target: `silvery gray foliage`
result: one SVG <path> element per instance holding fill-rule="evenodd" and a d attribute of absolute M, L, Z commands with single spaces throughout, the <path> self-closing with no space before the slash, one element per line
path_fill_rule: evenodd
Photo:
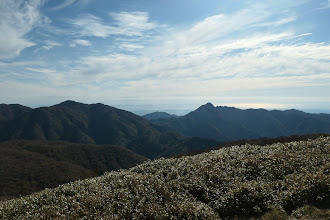
<path fill-rule="evenodd" d="M 162 159 L 146 162 L 130 169 L 107 173 L 100 177 L 82 180 L 62 185 L 54 189 L 47 189 L 41 192 L 15 200 L 0 202 L 0 219 L 39 219 L 44 218 L 53 219 L 155 219 L 213 219 L 241 217 L 260 217 L 275 210 L 293 219 L 303 217 L 300 213 L 309 205 L 317 207 L 326 208 L 329 215 L 330 155 L 330 137 L 322 137 L 315 140 L 260 146 L 254 145 L 234 146 L 193 156 L 187 156 L 179 158 Z"/>

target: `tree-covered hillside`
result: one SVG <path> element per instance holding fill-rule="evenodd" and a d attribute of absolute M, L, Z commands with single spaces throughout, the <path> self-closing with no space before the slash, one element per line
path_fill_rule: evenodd
<path fill-rule="evenodd" d="M 18 117 L 31 110 L 33 110 L 30 108 L 22 105 L 16 104 L 0 104 L 0 121 L 3 121 L 12 120 Z"/>
<path fill-rule="evenodd" d="M 60 186 L 54 189 L 50 189 L 19 199 L 7 201 L 0 203 L 0 218 L 7 219 L 42 219 L 73 219 L 82 218 L 93 219 L 199 219 L 245 219 L 249 218 L 260 219 L 330 219 L 330 137 L 321 137 L 314 140 L 279 143 L 266 146 L 250 145 L 234 146 L 193 156 L 157 160 L 144 163 L 128 170 L 108 173 L 100 177 L 78 181 Z"/>
<path fill-rule="evenodd" d="M 36 140 L 61 140 L 75 143 L 88 144 L 99 144 L 97 145 L 107 144 L 126 147 L 137 153 L 149 158 L 156 158 L 166 154 L 172 146 L 182 143 L 191 144 L 188 148 L 194 147 L 195 143 L 182 135 L 174 132 L 168 131 L 157 125 L 153 124 L 147 120 L 130 112 L 99 103 L 95 104 L 85 104 L 72 101 L 67 101 L 50 107 L 37 108 L 26 112 L 5 122 L 0 121 L 0 141 L 6 141 L 15 139 Z M 209 140 L 205 140 L 205 143 L 200 146 L 213 147 L 216 145 L 208 146 Z M 203 139 L 199 139 L 197 143 L 201 143 Z"/>
<path fill-rule="evenodd" d="M 130 168 L 148 159 L 125 148 L 109 145 L 75 144 L 62 141 L 20 140 L 14 140 L 6 142 L 0 143 L 0 200 L 16 197 L 20 195 L 26 195 L 48 188 L 54 188 L 61 184 L 77 180 L 98 176 L 108 171 Z"/>
<path fill-rule="evenodd" d="M 229 141 L 245 139 L 254 139 L 268 137 L 268 138 L 284 136 L 323 133 L 330 133 L 330 114 L 311 114 L 296 110 L 286 110 L 282 111 L 276 110 L 269 111 L 264 109 L 250 109 L 244 110 L 231 107 L 220 106 L 216 107 L 209 103 L 204 105 L 184 116 L 175 118 L 162 118 L 151 120 L 152 122 L 164 127 L 169 130 L 180 133 L 187 136 L 194 136 L 213 139 L 224 142 Z"/>

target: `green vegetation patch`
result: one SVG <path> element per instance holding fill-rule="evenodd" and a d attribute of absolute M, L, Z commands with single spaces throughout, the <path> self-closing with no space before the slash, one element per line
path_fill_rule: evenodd
<path fill-rule="evenodd" d="M 322 137 L 314 140 L 285 143 L 280 143 L 264 146 L 253 145 L 235 146 L 197 155 L 178 158 L 162 159 L 146 162 L 131 169 L 108 173 L 100 177 L 74 182 L 25 197 L 0 203 L 0 218 L 9 219 L 17 219 L 24 218 L 28 219 L 43 218 L 71 219 L 80 218 L 127 219 L 241 219 L 249 218 L 258 219 L 329 219 L 330 199 L 330 137 Z"/>

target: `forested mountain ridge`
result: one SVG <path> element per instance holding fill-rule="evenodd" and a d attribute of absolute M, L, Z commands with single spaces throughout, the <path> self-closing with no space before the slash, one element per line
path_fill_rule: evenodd
<path fill-rule="evenodd" d="M 108 144 L 126 147 L 137 153 L 150 158 L 156 158 L 162 156 L 172 156 L 176 153 L 187 153 L 191 150 L 200 150 L 210 147 L 216 147 L 217 143 L 209 140 L 212 139 L 222 143 L 235 140 L 279 137 L 284 136 L 323 133 L 330 133 L 330 114 L 311 114 L 296 110 L 287 110 L 283 111 L 275 110 L 270 111 L 263 109 L 251 109 L 243 110 L 231 107 L 216 107 L 209 103 L 200 107 L 184 116 L 171 118 L 169 114 L 152 114 L 154 119 L 147 120 L 130 112 L 99 103 L 95 104 L 84 104 L 72 101 L 66 101 L 53 106 L 31 109 L 27 107 L 15 114 L 9 112 L 6 120 L 0 122 L 0 142 L 15 139 L 38 140 L 62 140 L 75 143 L 96 144 Z M 189 137 L 199 137 L 202 139 L 189 139 Z"/>
<path fill-rule="evenodd" d="M 108 144 L 127 147 L 137 153 L 150 158 L 158 157 L 161 155 L 170 155 L 169 149 L 178 144 L 183 142 L 194 145 L 195 143 L 187 142 L 184 136 L 171 131 L 167 131 L 160 126 L 156 125 L 145 119 L 130 112 L 99 103 L 95 104 L 84 104 L 72 101 L 66 101 L 62 103 L 48 107 L 44 107 L 33 109 L 12 120 L 6 121 L 6 123 L 0 123 L 0 141 L 5 141 L 14 139 L 37 140 L 62 140 L 75 143 L 94 144 Z M 209 140 L 205 140 L 205 144 L 200 144 L 200 147 L 214 147 L 216 144 L 212 146 L 205 146 L 206 143 L 210 143 Z M 197 141 L 201 143 L 201 139 Z"/>
<path fill-rule="evenodd" d="M 0 121 L 3 121 L 12 120 L 18 117 L 31 110 L 31 108 L 22 105 L 16 104 L 0 104 Z"/>
<path fill-rule="evenodd" d="M 124 146 L 139 135 L 149 133 L 158 132 L 158 130 L 150 126 L 150 123 L 146 120 L 129 112 L 101 104 L 94 104 L 90 105 L 79 103 L 72 101 L 68 101 L 49 107 L 41 107 L 28 112 L 20 117 L 13 120 L 1 135 L 2 140 L 9 140 L 15 138 L 25 139 L 62 140 L 79 143 L 98 144 L 111 144 Z"/>
<path fill-rule="evenodd" d="M 195 136 L 214 139 L 220 141 L 229 141 L 245 139 L 253 139 L 265 137 L 275 137 L 319 133 L 330 133 L 330 114 L 311 114 L 296 110 L 287 110 L 281 111 L 277 110 L 253 109 L 242 110 L 233 107 L 213 106 L 211 103 L 204 105 L 184 116 L 176 118 L 164 118 L 150 121 L 164 127 L 169 130 L 181 133 L 187 136 Z"/>

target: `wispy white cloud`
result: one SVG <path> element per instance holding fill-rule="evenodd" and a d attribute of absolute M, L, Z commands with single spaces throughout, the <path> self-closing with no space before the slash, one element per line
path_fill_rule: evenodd
<path fill-rule="evenodd" d="M 71 5 L 75 2 L 77 1 L 75 0 L 64 0 L 62 3 L 57 6 L 56 6 L 50 9 L 53 10 L 60 10 L 67 7 Z"/>
<path fill-rule="evenodd" d="M 175 33 L 175 38 L 173 38 L 175 42 L 178 42 L 184 45 L 191 44 L 206 43 L 212 41 L 216 41 L 224 38 L 230 34 L 239 31 L 247 30 L 250 26 L 262 21 L 270 15 L 263 10 L 259 10 L 254 7 L 254 8 L 242 10 L 232 14 L 220 14 L 208 17 L 201 21 L 193 25 L 192 27 L 185 31 L 178 31 Z"/>
<path fill-rule="evenodd" d="M 62 43 L 61 43 L 54 41 L 50 40 L 46 40 L 45 43 L 45 44 L 42 48 L 46 50 L 49 50 L 53 48 L 54 47 L 62 46 Z"/>
<path fill-rule="evenodd" d="M 31 66 L 40 66 L 45 65 L 40 61 L 29 62 L 27 61 L 23 61 L 19 62 L 0 62 L 0 81 L 9 78 L 16 78 L 20 79 L 22 74 L 24 74 L 27 68 L 31 68 Z"/>
<path fill-rule="evenodd" d="M 25 48 L 34 46 L 36 43 L 33 42 L 24 36 L 31 31 L 35 27 L 42 24 L 46 21 L 44 17 L 40 14 L 39 10 L 45 1 L 41 0 L 22 0 L 12 1 L 0 0 L 0 28 L 1 32 L 0 39 L 0 59 L 9 59 L 15 57 L 21 53 Z"/>
<path fill-rule="evenodd" d="M 76 19 L 72 19 L 68 20 L 77 30 L 81 36 L 87 36 L 100 37 L 105 38 L 111 35 L 121 35 L 131 37 L 139 37 L 143 36 L 145 32 L 149 31 L 157 27 L 157 24 L 149 21 L 148 13 L 144 12 L 123 12 L 119 13 L 111 13 L 110 15 L 114 21 L 113 24 L 105 21 L 99 17 L 95 16 L 91 14 L 85 14 Z"/>
<path fill-rule="evenodd" d="M 278 26 L 283 25 L 294 21 L 298 18 L 296 16 L 292 16 L 292 17 L 285 18 L 280 20 L 270 22 L 258 24 L 258 26 Z"/>
<path fill-rule="evenodd" d="M 155 23 L 151 22 L 149 22 L 149 17 L 148 13 L 144 12 L 122 12 L 120 13 L 110 13 L 110 15 L 115 21 L 115 25 L 112 29 L 112 34 L 118 35 L 133 36 L 143 36 L 145 32 L 149 31 L 155 28 L 159 27 L 159 25 Z"/>
<path fill-rule="evenodd" d="M 246 91 L 255 91 L 254 95 L 260 98 L 247 100 L 247 104 L 260 103 L 269 106 L 260 95 L 266 90 L 272 90 L 276 97 L 271 97 L 267 100 L 286 95 L 276 93 L 289 88 L 302 94 L 292 95 L 285 102 L 290 104 L 300 95 L 317 88 L 322 88 L 322 92 L 304 99 L 311 101 L 317 97 L 321 100 L 330 102 L 330 98 L 324 94 L 329 94 L 330 76 L 330 43 L 318 43 L 308 42 L 310 29 L 303 32 L 299 29 L 295 30 L 292 25 L 284 25 L 291 23 L 296 24 L 299 18 L 290 12 L 276 14 L 276 10 L 271 10 L 273 6 L 257 5 L 251 8 L 241 10 L 228 14 L 220 14 L 207 17 L 186 28 L 167 27 L 151 20 L 146 12 L 132 12 L 110 13 L 111 20 L 103 19 L 90 14 L 83 15 L 78 18 L 66 21 L 75 27 L 76 34 L 72 33 L 77 40 L 72 41 L 71 46 L 81 45 L 90 46 L 94 37 L 107 38 L 111 36 L 115 38 L 111 51 L 103 51 L 100 56 L 89 55 L 82 57 L 77 61 L 65 72 L 54 72 L 45 67 L 35 67 L 27 69 L 32 74 L 44 74 L 45 85 L 51 84 L 53 88 L 48 89 L 43 85 L 36 88 L 44 89 L 49 94 L 56 96 L 56 88 L 65 88 L 60 95 L 68 97 L 73 94 L 78 94 L 82 97 L 91 97 L 91 94 L 102 94 L 103 99 L 115 97 L 124 99 L 128 97 L 137 99 L 143 97 L 149 100 L 185 100 L 198 98 L 211 101 L 221 97 L 244 96 Z M 3 77 L 10 86 L 0 90 L 6 92 L 14 92 L 12 88 L 22 85 L 9 78 Z M 147 44 L 142 40 L 147 36 L 153 36 L 151 44 Z M 37 89 L 32 89 L 32 93 L 37 96 Z M 293 7 L 299 3 L 290 0 Z M 18 97 L 22 94 L 23 90 L 15 93 Z M 276 99 L 277 105 L 282 104 Z M 299 1 L 300 5 L 306 1 Z"/>
<path fill-rule="evenodd" d="M 159 41 L 150 46 L 139 48 L 138 54 L 129 54 L 113 53 L 103 56 L 90 56 L 82 58 L 79 66 L 73 72 L 77 76 L 82 75 L 97 83 L 100 90 L 107 91 L 111 94 L 115 93 L 123 97 L 134 93 L 137 97 L 173 99 L 191 97 L 208 97 L 212 94 L 219 96 L 243 90 L 257 90 L 268 89 L 299 88 L 323 87 L 329 85 L 330 75 L 330 45 L 326 43 L 310 43 L 303 38 L 313 33 L 297 33 L 292 29 L 282 29 L 282 31 L 270 31 L 265 25 L 279 26 L 297 20 L 295 16 L 282 19 L 269 23 L 269 18 L 273 15 L 271 11 L 266 9 L 261 11 L 244 10 L 231 14 L 222 14 L 208 17 L 186 29 L 182 30 L 169 29 L 166 36 L 158 36 Z M 117 82 L 121 82 L 116 91 L 108 88 L 105 82 Z"/>
<path fill-rule="evenodd" d="M 41 68 L 43 69 L 39 68 L 32 68 L 28 67 L 27 69 L 26 67 L 26 70 L 40 73 L 56 73 L 56 71 L 54 70 L 47 69 Z"/>
<path fill-rule="evenodd" d="M 102 19 L 96 16 L 89 14 L 85 14 L 76 19 L 74 19 L 67 21 L 70 23 L 78 29 L 80 35 L 83 36 L 87 36 L 104 37 L 102 38 L 108 37 L 111 33 L 111 27 L 105 24 Z"/>
<path fill-rule="evenodd" d="M 127 51 L 134 51 L 138 49 L 143 49 L 144 47 L 143 45 L 133 44 L 123 43 L 125 44 L 122 44 L 118 47 L 120 48 Z"/>
<path fill-rule="evenodd" d="M 296 37 L 300 37 L 312 35 L 312 33 L 303 33 L 305 34 L 301 34 Z"/>
<path fill-rule="evenodd" d="M 252 37 L 214 46 L 189 48 L 181 49 L 180 53 L 173 54 L 170 56 L 166 53 L 153 54 L 135 55 L 114 54 L 105 56 L 91 57 L 85 57 L 81 62 L 81 66 L 77 71 L 85 75 L 87 74 L 96 78 L 100 77 L 108 80 L 145 78 L 180 79 L 190 78 L 201 79 L 212 79 L 229 77 L 233 78 L 238 77 L 249 77 L 247 78 L 286 76 L 309 75 L 327 72 L 330 67 L 330 58 L 330 45 L 318 44 L 292 44 L 285 45 L 283 41 L 292 39 L 292 34 L 288 33 L 283 33 L 276 35 L 257 35 Z M 272 45 L 275 43 L 280 43 L 280 45 Z"/>
<path fill-rule="evenodd" d="M 73 40 L 73 42 L 69 45 L 72 47 L 74 47 L 78 45 L 85 46 L 90 46 L 92 45 L 90 41 L 81 39 L 75 39 L 77 40 Z"/>

